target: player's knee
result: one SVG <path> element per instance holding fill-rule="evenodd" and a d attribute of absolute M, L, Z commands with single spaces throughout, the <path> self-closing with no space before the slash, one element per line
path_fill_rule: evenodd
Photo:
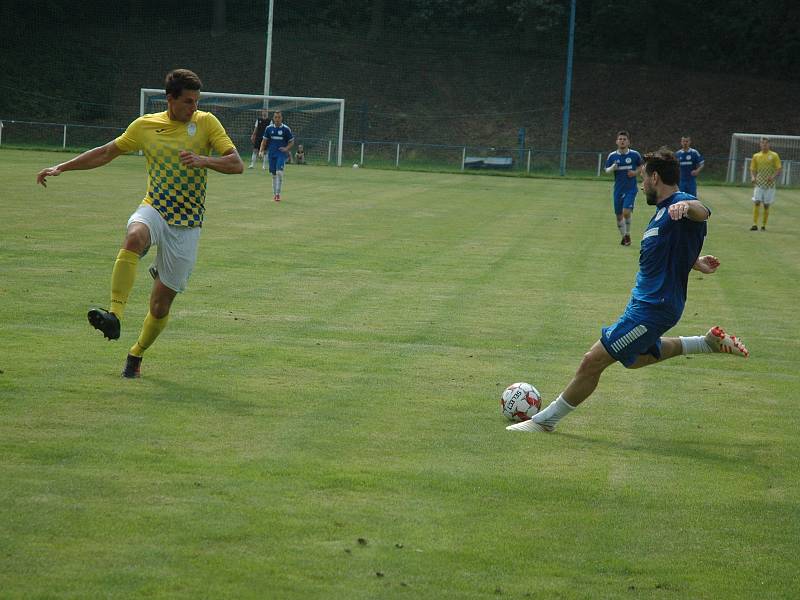
<path fill-rule="evenodd" d="M 597 376 L 603 371 L 604 367 L 603 363 L 595 353 L 589 350 L 583 357 L 576 373 L 579 376 Z"/>
<path fill-rule="evenodd" d="M 150 237 L 148 227 L 141 223 L 133 223 L 127 231 L 123 245 L 126 250 L 136 253 L 142 257 L 146 253 L 150 246 Z"/>

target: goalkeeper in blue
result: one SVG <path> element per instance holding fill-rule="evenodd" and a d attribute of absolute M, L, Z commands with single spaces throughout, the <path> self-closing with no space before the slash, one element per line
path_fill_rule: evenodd
<path fill-rule="evenodd" d="M 273 201 L 280 202 L 285 163 L 290 155 L 291 149 L 294 143 L 294 136 L 289 126 L 283 123 L 282 111 L 274 111 L 271 123 L 264 132 L 259 152 L 259 158 L 263 157 L 266 149 L 269 162 L 269 170 L 272 176 L 273 188 Z"/>
<path fill-rule="evenodd" d="M 642 238 L 638 273 L 631 297 L 623 314 L 613 325 L 602 328 L 601 337 L 584 356 L 572 380 L 556 400 L 530 420 L 508 426 L 510 431 L 551 432 L 563 417 L 570 413 L 593 393 L 604 370 L 617 361 L 630 370 L 645 367 L 685 354 L 723 353 L 746 358 L 750 355 L 742 341 L 718 327 L 713 327 L 704 335 L 688 337 L 662 337 L 680 321 L 686 300 L 689 272 L 693 269 L 705 274 L 714 273 L 721 263 L 715 256 L 700 255 L 707 230 L 706 222 L 711 213 L 710 209 L 693 197 L 678 190 L 680 167 L 675 155 L 665 148 L 644 157 L 643 189 L 648 205 L 655 206 L 656 210 Z"/>

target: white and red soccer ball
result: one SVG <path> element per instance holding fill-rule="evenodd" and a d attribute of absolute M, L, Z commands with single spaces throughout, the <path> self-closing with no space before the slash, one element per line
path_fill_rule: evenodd
<path fill-rule="evenodd" d="M 503 392 L 500 399 L 500 404 L 503 415 L 510 420 L 516 422 L 527 421 L 540 411 L 542 402 L 541 396 L 537 389 L 531 384 L 523 382 L 519 382 L 508 386 Z"/>

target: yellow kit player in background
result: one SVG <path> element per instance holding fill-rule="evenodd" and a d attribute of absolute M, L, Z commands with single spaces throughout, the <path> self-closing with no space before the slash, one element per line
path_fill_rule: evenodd
<path fill-rule="evenodd" d="M 760 205 L 764 204 L 764 211 L 761 230 L 765 231 L 771 205 L 774 201 L 775 197 L 776 180 L 781 173 L 782 165 L 779 155 L 775 152 L 770 150 L 770 143 L 768 138 L 760 138 L 761 151 L 753 155 L 750 167 L 751 181 L 754 185 L 753 200 L 754 206 L 752 231 L 758 230 L 758 220 Z"/>
<path fill-rule="evenodd" d="M 125 153 L 142 150 L 147 160 L 148 185 L 144 200 L 128 221 L 126 235 L 112 271 L 110 309 L 94 308 L 88 312 L 88 321 L 110 340 L 119 339 L 121 322 L 129 295 L 134 283 L 138 261 L 154 244 L 159 248 L 152 272 L 154 276 L 148 313 L 137 341 L 130 350 L 122 376 L 130 378 L 139 377 L 142 357 L 167 324 L 170 308 L 177 293 L 184 291 L 196 259 L 198 242 L 203 220 L 208 169 L 230 174 L 243 172 L 244 166 L 234 145 L 214 114 L 197 110 L 202 81 L 190 70 L 176 69 L 167 74 L 165 84 L 167 107 L 165 112 L 143 115 L 131 123 L 123 134 L 111 142 L 88 151 L 61 164 L 43 169 L 37 176 L 37 182 L 46 187 L 46 177 L 57 176 L 66 171 L 93 169 L 104 165 Z M 219 156 L 209 156 L 212 150 Z"/>

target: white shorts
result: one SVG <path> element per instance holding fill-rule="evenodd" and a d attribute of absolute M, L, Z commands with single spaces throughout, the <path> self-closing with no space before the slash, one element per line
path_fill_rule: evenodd
<path fill-rule="evenodd" d="M 168 225 L 160 213 L 149 204 L 142 203 L 128 220 L 127 227 L 134 223 L 143 223 L 148 227 L 150 235 L 150 243 L 157 246 L 158 250 L 155 262 L 159 278 L 163 284 L 174 291 L 179 293 L 184 291 L 196 261 L 198 244 L 201 231 L 201 227 L 185 227 Z"/>
<path fill-rule="evenodd" d="M 774 202 L 775 198 L 776 187 L 769 188 L 765 188 L 757 186 L 754 189 L 752 201 L 755 203 L 761 202 L 765 205 L 769 206 Z"/>

